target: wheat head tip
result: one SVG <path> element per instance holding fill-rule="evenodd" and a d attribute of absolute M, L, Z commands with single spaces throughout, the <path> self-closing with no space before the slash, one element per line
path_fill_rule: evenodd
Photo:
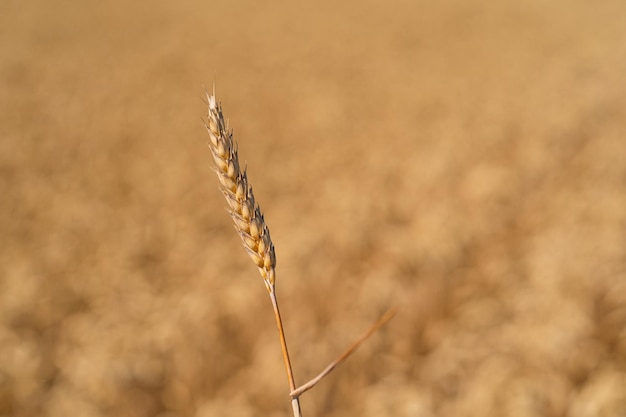
<path fill-rule="evenodd" d="M 209 144 L 213 159 L 215 171 L 218 177 L 220 189 L 225 197 L 228 204 L 228 211 L 234 223 L 235 228 L 241 238 L 244 248 L 259 270 L 268 290 L 274 287 L 276 261 L 275 252 L 267 225 L 259 206 L 255 200 L 252 188 L 248 182 L 246 169 L 241 170 L 238 157 L 237 145 L 233 138 L 233 133 L 224 120 L 221 104 L 216 101 L 215 92 L 211 94 L 207 93 L 208 115 L 205 124 L 210 139 Z"/>

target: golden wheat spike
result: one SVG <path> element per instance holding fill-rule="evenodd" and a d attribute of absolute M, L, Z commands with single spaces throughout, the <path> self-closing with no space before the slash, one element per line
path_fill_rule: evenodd
<path fill-rule="evenodd" d="M 234 225 L 248 254 L 258 268 L 269 292 L 275 283 L 275 274 L 276 260 L 274 247 L 272 243 L 269 231 L 259 206 L 255 201 L 252 188 L 248 182 L 246 170 L 242 171 L 240 167 L 236 143 L 233 138 L 233 134 L 224 121 L 221 105 L 216 101 L 215 94 L 209 95 L 207 92 L 208 113 L 206 126 L 210 139 L 209 144 L 215 165 L 214 169 L 218 177 L 220 189 L 225 196 Z"/>
<path fill-rule="evenodd" d="M 300 395 L 314 386 L 358 348 L 367 338 L 390 319 L 394 313 L 389 311 L 360 338 L 317 376 L 297 389 L 289 355 L 276 293 L 275 280 L 276 257 L 269 231 L 259 206 L 255 201 L 252 188 L 248 182 L 246 170 L 241 170 L 238 157 L 237 146 L 233 138 L 233 134 L 224 120 L 221 105 L 217 103 L 214 90 L 211 96 L 207 91 L 208 118 L 205 124 L 210 138 L 209 144 L 215 165 L 214 170 L 219 178 L 219 186 L 227 201 L 229 214 L 248 254 L 260 271 L 270 296 L 279 333 L 279 337 L 290 389 L 290 395 L 294 417 L 302 417 L 299 399 Z"/>

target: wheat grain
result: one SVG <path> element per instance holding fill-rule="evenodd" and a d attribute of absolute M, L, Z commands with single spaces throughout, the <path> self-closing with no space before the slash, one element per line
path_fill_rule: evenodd
<path fill-rule="evenodd" d="M 225 122 L 220 104 L 216 102 L 215 94 L 209 95 L 207 92 L 208 112 L 206 127 L 210 137 L 209 147 L 210 147 L 215 165 L 214 169 L 219 179 L 220 189 L 228 202 L 229 212 L 233 220 L 236 229 L 248 254 L 258 268 L 268 290 L 274 286 L 276 260 L 274 247 L 271 240 L 270 233 L 259 206 L 255 201 L 252 188 L 248 182 L 246 170 L 241 170 L 238 157 L 237 145 L 233 138 L 233 133 Z"/>

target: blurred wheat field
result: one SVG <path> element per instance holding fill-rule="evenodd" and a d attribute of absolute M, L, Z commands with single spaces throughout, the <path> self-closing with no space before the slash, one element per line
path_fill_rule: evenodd
<path fill-rule="evenodd" d="M 302 2 L 278 4 L 245 1 L 29 2 L 7 1 L 0 6 L 0 416 L 41 416 L 289 416 L 289 399 L 271 308 L 264 287 L 233 229 L 211 168 L 203 124 L 202 85 L 215 83 L 276 247 L 278 292 L 298 383 L 313 376 L 393 304 L 400 314 L 327 379 L 301 398 L 305 416 L 626 416 L 626 4 L 620 1 L 424 1 Z"/>

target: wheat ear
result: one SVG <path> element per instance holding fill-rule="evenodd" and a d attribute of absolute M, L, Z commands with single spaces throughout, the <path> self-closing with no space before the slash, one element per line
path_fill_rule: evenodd
<path fill-rule="evenodd" d="M 248 254 L 258 268 L 270 296 L 279 333 L 279 337 L 290 389 L 290 395 L 294 417 L 302 417 L 299 399 L 300 395 L 310 389 L 348 357 L 352 353 L 373 333 L 392 318 L 395 313 L 391 310 L 384 314 L 366 333 L 330 364 L 317 376 L 300 387 L 296 387 L 276 295 L 275 280 L 276 255 L 269 231 L 259 206 L 255 200 L 252 189 L 248 182 L 246 170 L 241 171 L 238 157 L 237 146 L 232 133 L 224 119 L 221 106 L 216 100 L 214 90 L 212 95 L 207 94 L 208 116 L 205 125 L 210 137 L 209 145 L 215 165 L 214 169 L 219 179 L 220 188 L 228 203 L 229 211 L 237 231 Z"/>
<path fill-rule="evenodd" d="M 276 295 L 275 284 L 275 278 L 276 256 L 268 228 L 258 204 L 255 200 L 252 188 L 248 182 L 246 170 L 241 170 L 238 157 L 237 146 L 232 133 L 224 119 L 221 106 L 216 100 L 214 91 L 212 95 L 207 93 L 208 114 L 206 126 L 210 139 L 209 146 L 212 152 L 215 169 L 220 185 L 220 189 L 228 202 L 229 212 L 234 222 L 235 227 L 249 256 L 258 268 L 270 296 L 278 328 L 280 341 L 288 379 L 291 391 L 295 391 L 296 387 Z M 301 417 L 302 415 L 298 397 L 291 396 L 294 417 Z"/>
<path fill-rule="evenodd" d="M 274 286 L 276 261 L 275 252 L 268 229 L 259 206 L 255 200 L 252 188 L 248 182 L 246 170 L 241 170 L 238 157 L 237 145 L 233 138 L 232 132 L 224 122 L 221 105 L 217 103 L 214 95 L 207 96 L 209 110 L 207 128 L 210 139 L 210 147 L 215 165 L 215 171 L 220 181 L 220 189 L 224 195 L 229 205 L 229 213 L 234 221 L 235 227 L 242 240 L 245 250 L 256 265 L 269 291 Z"/>

